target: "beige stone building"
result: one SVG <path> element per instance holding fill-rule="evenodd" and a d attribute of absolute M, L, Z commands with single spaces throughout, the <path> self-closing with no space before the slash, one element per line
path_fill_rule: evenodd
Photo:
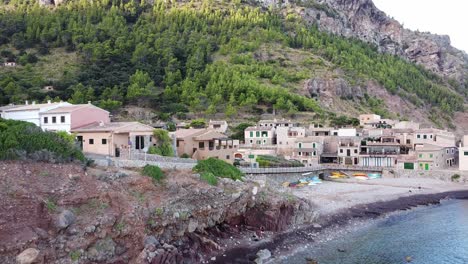
<path fill-rule="evenodd" d="M 239 140 L 234 140 L 229 138 L 224 134 L 212 129 L 180 129 L 175 132 L 177 155 L 181 156 L 185 154 L 194 159 L 201 160 L 206 159 L 211 157 L 220 159 L 230 163 L 233 163 L 235 159 L 234 155 L 237 151 L 239 147 Z"/>
<path fill-rule="evenodd" d="M 210 120 L 208 124 L 208 128 L 214 130 L 215 130 L 221 133 L 226 133 L 228 129 L 228 125 L 227 121 L 223 120 Z"/>
<path fill-rule="evenodd" d="M 143 151 L 148 149 L 152 144 L 153 127 L 137 122 L 114 122 L 108 123 L 99 122 L 73 129 L 71 132 L 77 134 L 77 139 L 84 153 L 95 154 L 117 157 L 129 155 L 133 151 Z"/>
<path fill-rule="evenodd" d="M 430 170 L 453 169 L 458 167 L 458 166 L 456 161 L 458 157 L 458 151 L 456 147 L 443 147 L 438 145 L 426 144 L 421 145 L 417 145 L 415 150 L 417 157 L 417 170 Z"/>
<path fill-rule="evenodd" d="M 380 120 L 381 118 L 381 116 L 374 114 L 362 114 L 360 115 L 359 116 L 360 125 L 362 126 L 365 126 L 366 124 L 376 122 Z"/>
<path fill-rule="evenodd" d="M 338 151 L 337 155 L 338 157 L 338 163 L 344 165 L 358 165 L 359 163 L 359 158 L 360 138 L 358 137 L 347 137 L 349 138 L 340 137 L 338 143 Z"/>
<path fill-rule="evenodd" d="M 291 155 L 290 159 L 297 160 L 301 162 L 305 166 L 311 166 L 318 165 L 323 149 L 324 137 L 318 136 L 310 136 L 312 137 L 298 138 L 296 139 L 295 144 L 292 155 Z"/>
<path fill-rule="evenodd" d="M 276 131 L 274 127 L 264 126 L 265 127 L 257 126 L 252 126 L 254 127 L 249 127 L 245 129 L 244 134 L 245 141 L 245 145 L 251 145 L 249 146 L 260 145 L 275 145 L 276 143 Z"/>

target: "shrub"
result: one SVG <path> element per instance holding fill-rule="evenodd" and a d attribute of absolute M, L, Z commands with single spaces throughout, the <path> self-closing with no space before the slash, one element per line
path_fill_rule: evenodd
<path fill-rule="evenodd" d="M 461 176 L 459 174 L 455 174 L 451 176 L 451 181 L 458 181 L 456 180 L 460 179 Z"/>
<path fill-rule="evenodd" d="M 286 160 L 285 158 L 277 156 L 263 155 L 259 155 L 256 159 L 260 167 L 301 167 L 305 166 L 299 161 L 295 160 Z"/>
<path fill-rule="evenodd" d="M 190 125 L 191 127 L 196 128 L 205 128 L 207 124 L 206 125 L 206 120 L 201 118 L 200 119 L 196 119 L 191 122 Z"/>
<path fill-rule="evenodd" d="M 174 152 L 172 144 L 172 140 L 168 133 L 168 131 L 161 129 L 155 129 L 153 133 L 153 135 L 156 140 L 156 146 L 153 146 L 148 149 L 148 153 L 151 154 L 156 154 L 164 156 L 174 156 Z"/>
<path fill-rule="evenodd" d="M 45 132 L 40 128 L 31 123 L 22 121 L 0 119 L 0 159 L 33 159 L 39 161 L 47 161 L 51 162 L 56 161 L 61 162 L 77 160 L 84 162 L 85 158 L 82 152 L 74 144 L 69 135 L 65 136 L 63 133 Z"/>
<path fill-rule="evenodd" d="M 181 158 L 190 158 L 190 155 L 186 153 L 183 153 L 181 156 Z"/>
<path fill-rule="evenodd" d="M 205 160 L 199 161 L 197 165 L 194 167 L 194 171 L 202 174 L 205 173 L 212 173 L 215 177 L 229 178 L 233 180 L 242 180 L 243 173 L 239 169 L 232 165 L 224 161 L 214 158 L 210 158 Z"/>
<path fill-rule="evenodd" d="M 208 172 L 205 172 L 201 174 L 200 178 L 205 181 L 209 184 L 213 186 L 216 186 L 218 184 L 218 180 L 216 176 L 212 173 Z"/>
<path fill-rule="evenodd" d="M 150 177 L 155 181 L 157 182 L 161 182 L 164 178 L 165 177 L 163 172 L 158 166 L 150 165 L 146 165 L 143 169 L 143 175 Z"/>

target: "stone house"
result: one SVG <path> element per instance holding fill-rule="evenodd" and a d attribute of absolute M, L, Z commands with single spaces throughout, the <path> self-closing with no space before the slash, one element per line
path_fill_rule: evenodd
<path fill-rule="evenodd" d="M 296 139 L 295 144 L 292 155 L 291 155 L 290 159 L 297 160 L 304 164 L 304 166 L 311 166 L 318 165 L 321 156 L 323 151 L 324 144 L 324 138 L 319 136 L 310 136 L 312 137 L 298 138 Z"/>
<path fill-rule="evenodd" d="M 234 140 L 229 138 L 224 134 L 212 129 L 181 129 L 174 132 L 173 134 L 175 138 L 176 142 L 177 155 L 181 156 L 185 154 L 194 159 L 201 160 L 206 159 L 211 157 L 220 159 L 230 163 L 233 163 L 235 159 L 234 155 L 237 151 L 239 147 L 239 140 Z"/>
<path fill-rule="evenodd" d="M 366 124 L 376 122 L 380 120 L 381 118 L 381 116 L 380 115 L 372 114 L 361 114 L 360 116 L 359 114 L 359 118 L 360 124 L 361 126 L 365 126 Z"/>
<path fill-rule="evenodd" d="M 376 139 L 365 139 L 361 141 L 359 154 L 360 156 L 360 160 L 359 165 L 365 167 L 394 167 L 397 163 L 397 159 L 401 153 L 401 146 L 396 137 L 392 136 L 383 136 Z"/>
<path fill-rule="evenodd" d="M 254 127 L 249 127 L 245 129 L 244 133 L 245 141 L 245 145 L 251 145 L 249 146 L 258 145 L 275 145 L 276 143 L 276 131 L 274 127 L 266 126 L 252 126 Z"/>
<path fill-rule="evenodd" d="M 417 170 L 437 170 L 454 168 L 457 164 L 456 160 L 458 157 L 458 149 L 455 147 L 445 147 L 437 145 L 427 144 L 423 144 L 421 145 L 417 145 L 415 150 L 417 157 Z"/>
<path fill-rule="evenodd" d="M 359 163 L 360 138 L 356 137 L 350 137 L 346 138 L 344 137 L 340 137 L 338 143 L 338 150 L 337 154 L 338 160 L 338 164 L 345 165 L 358 165 Z"/>
<path fill-rule="evenodd" d="M 25 105 L 18 105 L 15 107 L 4 110 L 2 114 L 3 118 L 29 122 L 34 124 L 37 126 L 41 126 L 40 114 L 60 107 L 67 106 L 71 106 L 72 104 L 65 102 L 54 103 L 50 101 L 44 104 L 37 104 L 33 101 L 31 105 L 27 100 Z"/>
<path fill-rule="evenodd" d="M 95 122 L 95 123 L 72 129 L 71 132 L 77 134 L 77 140 L 81 147 L 84 153 L 95 154 L 115 157 L 128 156 L 133 152 L 144 152 L 153 144 L 153 134 L 154 128 L 150 126 L 137 122 L 112 122 L 108 123 L 100 122 Z"/>
<path fill-rule="evenodd" d="M 414 134 L 414 145 L 421 145 L 425 144 L 436 145 L 442 147 L 455 147 L 456 145 L 455 135 L 451 132 L 444 130 L 437 129 L 431 128 L 426 129 L 421 129 L 415 130 Z"/>

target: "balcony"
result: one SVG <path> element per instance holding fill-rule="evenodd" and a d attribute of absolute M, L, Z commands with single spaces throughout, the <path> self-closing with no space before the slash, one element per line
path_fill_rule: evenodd
<path fill-rule="evenodd" d="M 396 151 L 373 151 L 365 152 L 361 151 L 360 154 L 361 155 L 378 156 L 395 155 L 399 155 L 400 153 Z"/>

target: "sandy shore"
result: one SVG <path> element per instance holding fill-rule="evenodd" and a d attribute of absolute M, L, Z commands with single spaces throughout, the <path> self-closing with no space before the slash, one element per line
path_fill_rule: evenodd
<path fill-rule="evenodd" d="M 468 185 L 465 185 L 433 179 L 421 178 L 384 178 L 364 181 L 349 179 L 334 181 L 325 181 L 321 184 L 313 186 L 307 186 L 300 188 L 284 188 L 283 190 L 301 198 L 310 200 L 319 207 L 317 211 L 320 215 L 326 215 L 335 213 L 343 209 L 350 208 L 362 204 L 367 204 L 376 202 L 389 201 L 404 197 L 420 194 L 431 194 L 461 190 L 468 190 Z"/>
<path fill-rule="evenodd" d="M 290 230 L 274 235 L 256 243 L 250 244 L 244 244 L 230 250 L 217 258 L 215 263 L 250 263 L 255 257 L 256 252 L 262 249 L 268 249 L 274 254 L 269 262 L 282 255 L 287 254 L 306 243 L 312 243 L 327 233 L 334 232 L 338 229 L 343 229 L 357 221 L 363 221 L 367 219 L 374 219 L 396 211 L 410 209 L 417 206 L 435 204 L 446 198 L 468 199 L 468 185 L 424 178 L 384 178 L 365 181 L 350 179 L 335 181 L 326 181 L 318 185 L 299 188 L 279 187 L 283 192 L 312 201 L 316 206 L 317 220 L 314 224 L 300 227 L 292 226 Z"/>

